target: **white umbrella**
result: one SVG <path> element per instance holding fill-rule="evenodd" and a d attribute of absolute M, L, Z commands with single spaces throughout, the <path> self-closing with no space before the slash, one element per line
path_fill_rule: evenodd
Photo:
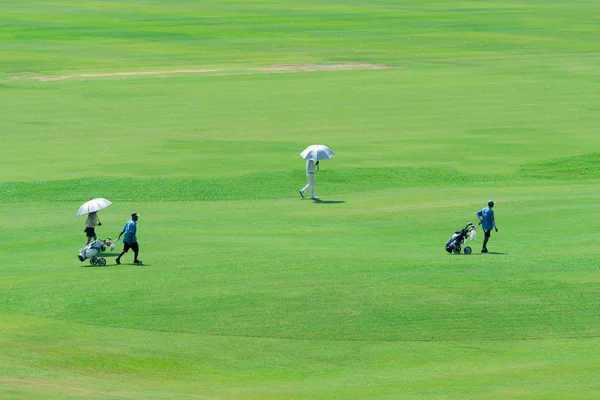
<path fill-rule="evenodd" d="M 82 216 L 100 210 L 109 206 L 113 203 L 107 199 L 101 198 L 97 198 L 89 201 L 83 204 L 79 209 L 77 216 Z"/>
<path fill-rule="evenodd" d="M 300 154 L 304 160 L 308 160 L 309 159 L 315 161 L 330 159 L 331 157 L 335 155 L 333 151 L 326 146 L 322 145 L 315 144 L 308 147 Z"/>

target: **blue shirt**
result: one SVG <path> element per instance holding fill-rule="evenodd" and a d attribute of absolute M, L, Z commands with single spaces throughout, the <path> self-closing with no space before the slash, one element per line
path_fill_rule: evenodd
<path fill-rule="evenodd" d="M 482 226 L 483 230 L 490 231 L 495 227 L 494 213 L 493 209 L 488 206 L 488 207 L 482 209 L 476 213 L 478 219 L 482 222 Z"/>
<path fill-rule="evenodd" d="M 136 235 L 137 227 L 136 223 L 133 219 L 128 221 L 127 221 L 124 227 L 124 237 L 123 241 L 127 243 L 136 243 L 137 239 Z"/>

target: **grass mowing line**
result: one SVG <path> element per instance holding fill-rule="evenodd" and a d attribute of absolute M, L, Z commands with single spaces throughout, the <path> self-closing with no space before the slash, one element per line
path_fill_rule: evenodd
<path fill-rule="evenodd" d="M 233 339 L 253 339 L 271 341 L 315 343 L 425 343 L 495 343 L 536 342 L 563 340 L 590 340 L 600 339 L 600 335 L 570 335 L 558 337 L 542 337 L 542 336 L 494 338 L 485 337 L 465 338 L 447 338 L 411 339 L 399 338 L 395 339 L 377 338 L 370 339 L 366 338 L 339 338 L 323 337 L 317 338 L 276 336 L 272 335 L 228 334 L 182 331 L 165 329 L 149 328 L 141 328 L 133 326 L 125 326 L 88 323 L 70 319 L 47 316 L 24 312 L 4 306 L 0 306 L 2 310 L 9 313 L 27 317 L 41 319 L 49 321 L 94 328 L 102 328 L 136 332 L 157 333 L 163 333 L 181 336 Z M 53 345 L 43 346 L 46 347 L 52 347 Z"/>
<path fill-rule="evenodd" d="M 307 142 L 300 146 L 276 144 L 268 142 L 264 142 L 260 144 L 264 147 L 288 150 L 293 153 L 296 152 L 300 154 L 299 148 L 300 149 L 304 148 L 301 146 L 307 146 L 314 143 L 310 142 Z M 344 154 L 345 159 L 375 160 L 384 160 L 384 157 L 378 157 L 365 155 L 351 154 Z M 234 144 L 238 143 L 246 143 L 247 141 L 236 140 L 216 137 L 213 137 L 209 139 L 203 139 L 206 141 Z M 145 132 L 161 134 L 165 131 L 163 129 L 159 129 L 139 127 L 134 127 L 129 129 L 130 131 Z M 199 135 L 195 134 L 178 132 L 169 132 L 170 136 L 177 137 L 184 137 L 197 139 Z M 111 128 L 121 128 L 121 125 L 107 123 L 103 123 L 99 125 Z"/>
<path fill-rule="evenodd" d="M 447 23 L 437 24 L 418 26 L 410 26 L 390 28 L 372 28 L 362 29 L 340 30 L 305 30 L 304 33 L 342 33 L 365 32 L 392 31 L 404 30 L 413 29 L 423 29 L 435 27 L 457 26 L 478 25 L 483 25 L 495 23 L 499 23 L 521 21 L 518 19 L 509 19 L 505 20 L 498 20 L 475 22 L 467 22 Z"/>
<path fill-rule="evenodd" d="M 210 201 L 266 199 L 298 197 L 297 190 L 305 184 L 305 175 L 303 170 L 286 170 L 267 173 L 249 174 L 223 179 L 179 179 L 163 178 L 139 179 L 99 178 L 93 177 L 71 180 L 27 182 L 0 182 L 0 199 L 3 203 L 74 201 L 85 201 L 101 192 L 108 198 L 121 201 L 134 200 L 138 202 L 147 201 Z M 331 195 L 347 194 L 359 190 L 365 192 L 397 188 L 402 188 L 422 186 L 469 185 L 475 182 L 484 183 L 496 182 L 506 180 L 505 176 L 497 175 L 493 177 L 481 174 L 462 174 L 453 169 L 433 168 L 399 168 L 344 169 L 325 168 L 320 171 L 322 182 L 321 187 Z"/>
<path fill-rule="evenodd" d="M 219 70 L 211 69 L 193 69 L 191 70 L 178 70 L 156 71 L 144 71 L 124 72 L 102 73 L 91 73 L 71 75 L 56 76 L 38 75 L 35 74 L 31 75 L 19 76 L 20 79 L 25 79 L 27 78 L 39 80 L 43 82 L 77 78 L 92 78 L 113 77 L 136 76 L 146 75 L 177 74 L 194 74 L 198 73 L 215 72 Z"/>
<path fill-rule="evenodd" d="M 0 182 L 0 201 L 7 203 L 62 201 L 77 201 L 92 198 L 100 191 L 113 200 L 162 201 L 199 201 L 265 199 L 270 198 L 290 198 L 297 194 L 296 188 L 304 184 L 304 171 L 299 169 L 239 175 L 234 177 L 211 179 L 183 179 L 167 178 L 133 179 L 91 177 L 71 180 L 60 180 L 28 182 Z M 558 158 L 524 165 L 513 175 L 466 174 L 450 168 L 419 168 L 401 167 L 379 168 L 338 168 L 326 166 L 320 171 L 322 180 L 320 185 L 330 196 L 351 193 L 357 190 L 370 191 L 421 186 L 439 187 L 449 185 L 491 184 L 533 178 L 550 182 L 576 180 L 593 182 L 600 177 L 595 166 L 600 160 L 600 153 L 591 153 L 578 156 Z M 270 146 L 285 148 L 284 145 L 271 144 Z M 299 166 L 303 162 L 298 155 Z M 229 144 L 235 141 L 222 141 Z"/>
<path fill-rule="evenodd" d="M 296 152 L 301 153 L 299 149 L 303 149 L 302 146 L 285 145 L 277 144 L 270 142 L 261 142 L 261 146 L 282 149 L 289 150 L 292 152 Z M 207 142 L 215 142 L 232 144 L 241 143 L 247 143 L 247 140 L 236 140 L 218 137 L 212 137 L 209 139 L 202 139 Z M 161 134 L 165 131 L 160 129 L 141 127 L 134 127 L 129 129 L 131 130 L 141 132 L 147 132 Z M 170 132 L 169 135 L 175 137 L 184 137 L 198 139 L 198 135 L 196 134 L 179 132 Z M 99 125 L 111 128 L 121 128 L 122 126 L 117 124 L 103 123 Z M 380 157 L 365 157 L 349 155 L 347 157 L 366 158 L 378 160 L 383 159 Z M 308 141 L 304 145 L 309 146 Z"/>

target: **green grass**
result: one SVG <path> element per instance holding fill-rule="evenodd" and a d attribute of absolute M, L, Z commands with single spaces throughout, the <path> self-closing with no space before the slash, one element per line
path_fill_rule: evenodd
<path fill-rule="evenodd" d="M 600 141 L 597 134 L 600 80 L 597 5 L 594 1 L 495 2 L 345 1 L 89 1 L 4 1 L 0 6 L 0 120 L 0 397 L 10 399 L 586 399 L 598 398 L 600 324 L 598 243 L 600 210 L 597 200 Z M 144 266 L 135 266 L 129 253 L 118 267 L 113 261 L 122 245 L 105 254 L 109 264 L 102 269 L 77 261 L 76 252 L 84 243 L 84 218 L 74 216 L 80 204 L 94 197 L 110 198 L 114 205 L 100 212 L 99 236 L 117 236 L 132 210 L 141 213 L 138 234 Z M 471 256 L 446 254 L 442 247 L 452 232 L 472 220 L 489 198 L 495 199 L 499 233 L 492 233 L 489 255 L 480 254 L 481 230 Z M 320 203 L 300 199 L 297 190 L 306 183 L 300 152 L 311 143 L 327 143 L 338 155 L 322 164 L 317 176 Z M 310 71 L 302 68 L 366 63 L 390 68 Z M 268 71 L 269 66 L 301 66 L 294 73 Z"/>

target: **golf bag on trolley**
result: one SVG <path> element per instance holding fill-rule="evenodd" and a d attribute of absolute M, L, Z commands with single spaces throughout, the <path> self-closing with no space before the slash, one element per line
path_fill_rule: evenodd
<path fill-rule="evenodd" d="M 105 239 L 107 240 L 98 239 L 92 242 L 85 247 L 79 250 L 78 259 L 82 262 L 89 258 L 90 265 L 95 265 L 102 266 L 106 265 L 106 259 L 98 256 L 101 252 L 105 251 L 108 246 L 111 250 L 114 250 L 114 244 L 111 238 Z"/>
<path fill-rule="evenodd" d="M 459 254 L 461 251 L 464 244 L 470 236 L 471 241 L 475 239 L 476 226 L 470 222 L 462 229 L 456 231 L 446 243 L 445 248 L 448 253 L 452 253 Z M 464 254 L 471 254 L 472 250 L 470 246 L 464 246 Z"/>

